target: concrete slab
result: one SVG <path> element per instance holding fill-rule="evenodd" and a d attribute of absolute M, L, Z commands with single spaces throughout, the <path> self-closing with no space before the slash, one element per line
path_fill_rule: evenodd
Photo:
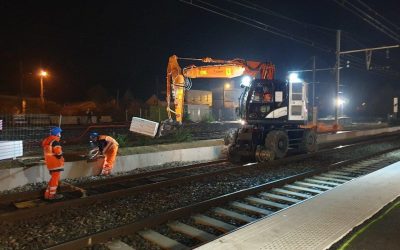
<path fill-rule="evenodd" d="M 184 145 L 173 145 L 171 148 L 164 144 L 163 147 L 154 147 L 160 151 L 149 153 L 135 153 L 131 155 L 117 156 L 115 167 L 113 173 L 130 171 L 139 168 L 160 165 L 171 162 L 188 161 L 210 161 L 220 159 L 222 154 L 223 147 L 222 142 L 211 140 L 208 143 L 215 146 L 209 146 L 195 147 L 196 143 L 192 143 Z M 35 183 L 47 181 L 51 178 L 43 161 L 42 164 L 25 167 L 20 167 L 4 169 L 0 169 L 0 191 L 6 190 L 31 183 Z M 99 174 L 103 162 L 102 158 L 97 161 L 82 161 L 66 162 L 60 179 L 72 178 L 76 178 L 95 175 Z M 207 145 L 207 141 L 203 141 L 197 145 Z M 164 151 L 160 150 L 165 147 Z"/>

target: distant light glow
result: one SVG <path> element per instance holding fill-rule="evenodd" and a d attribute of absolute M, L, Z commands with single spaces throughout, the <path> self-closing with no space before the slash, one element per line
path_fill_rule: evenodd
<path fill-rule="evenodd" d="M 245 125 L 246 123 L 246 121 L 242 119 L 240 119 L 240 123 L 241 125 Z"/>
<path fill-rule="evenodd" d="M 242 77 L 241 86 L 244 87 L 250 87 L 251 81 L 251 77 L 249 76 L 244 76 Z"/>
<path fill-rule="evenodd" d="M 39 74 L 39 75 L 43 77 L 47 77 L 48 75 L 48 73 L 46 71 L 42 70 L 41 70 Z"/>
<path fill-rule="evenodd" d="M 225 83 L 224 88 L 226 89 L 230 89 L 231 86 L 230 83 Z"/>
<path fill-rule="evenodd" d="M 338 106 L 342 105 L 346 103 L 344 99 L 338 98 L 336 102 Z"/>
<path fill-rule="evenodd" d="M 294 83 L 299 83 L 303 81 L 299 78 L 297 73 L 290 73 L 289 78 L 289 82 Z"/>

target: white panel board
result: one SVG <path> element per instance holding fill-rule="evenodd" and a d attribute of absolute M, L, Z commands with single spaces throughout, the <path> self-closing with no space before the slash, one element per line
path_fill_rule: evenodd
<path fill-rule="evenodd" d="M 159 125 L 159 123 L 157 122 L 152 121 L 144 119 L 137 117 L 132 117 L 132 119 L 130 127 L 130 131 L 141 134 L 149 136 L 154 137 L 156 136 Z"/>
<path fill-rule="evenodd" d="M 15 158 L 23 155 L 23 146 L 22 141 L 0 141 L 0 160 Z"/>

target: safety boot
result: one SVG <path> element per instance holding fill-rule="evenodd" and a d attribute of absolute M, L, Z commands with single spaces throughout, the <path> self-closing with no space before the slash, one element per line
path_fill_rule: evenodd
<path fill-rule="evenodd" d="M 50 200 L 49 201 L 55 200 L 59 200 L 65 197 L 61 194 L 56 194 L 50 197 L 44 199 L 46 200 Z"/>

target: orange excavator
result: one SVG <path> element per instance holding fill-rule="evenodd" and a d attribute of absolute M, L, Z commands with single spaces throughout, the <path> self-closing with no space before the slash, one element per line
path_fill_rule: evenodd
<path fill-rule="evenodd" d="M 172 114 L 174 114 L 176 122 L 181 123 L 183 118 L 185 89 L 188 84 L 188 79 L 201 78 L 224 78 L 228 79 L 240 76 L 247 75 L 253 78 L 273 80 L 275 69 L 274 64 L 254 61 L 248 61 L 241 59 L 224 60 L 209 58 L 209 57 L 197 59 L 198 58 L 180 58 L 174 55 L 169 58 L 166 77 L 167 85 L 167 95 L 166 99 L 167 103 L 167 111 L 169 119 L 172 120 Z M 201 66 L 190 65 L 182 69 L 177 60 L 196 61 L 205 64 Z M 171 98 L 173 99 L 174 105 L 174 109 L 171 109 Z"/>
<path fill-rule="evenodd" d="M 234 160 L 254 159 L 260 161 L 266 161 L 277 158 L 281 158 L 285 156 L 289 148 L 296 148 L 301 151 L 310 152 L 317 150 L 316 126 L 308 124 L 307 99 L 307 83 L 298 80 L 290 81 L 280 81 L 274 79 L 275 68 L 273 64 L 264 62 L 248 61 L 242 59 L 222 60 L 210 58 L 180 58 L 174 55 L 169 58 L 167 70 L 167 110 L 170 122 L 182 123 L 184 105 L 185 87 L 190 84 L 190 79 L 199 78 L 232 78 L 247 75 L 251 77 L 247 84 L 243 83 L 243 92 L 239 100 L 239 112 L 244 125 L 233 133 L 229 142 L 229 157 Z M 190 65 L 182 69 L 177 60 L 184 60 L 197 61 L 199 65 Z M 174 104 L 172 109 L 171 105 L 172 99 Z"/>
<path fill-rule="evenodd" d="M 180 125 L 183 119 L 185 89 L 191 84 L 190 79 L 199 78 L 231 78 L 248 75 L 248 81 L 243 81 L 241 85 L 243 91 L 239 99 L 239 114 L 242 120 L 242 126 L 231 134 L 229 140 L 228 153 L 230 160 L 237 161 L 256 160 L 262 162 L 284 157 L 289 149 L 293 149 L 303 152 L 313 152 L 317 150 L 317 125 L 309 123 L 307 107 L 308 103 L 307 94 L 307 84 L 299 79 L 289 79 L 289 81 L 282 81 L 274 79 L 275 68 L 273 64 L 265 62 L 249 61 L 241 59 L 223 60 L 208 58 L 180 58 L 174 55 L 169 58 L 166 77 L 167 85 L 167 91 L 166 100 L 169 119 L 159 124 L 155 122 L 133 117 L 130 130 L 151 136 L 162 136 Z M 181 68 L 177 60 L 196 61 L 199 65 L 192 65 Z M 173 100 L 173 108 L 171 103 Z"/>

